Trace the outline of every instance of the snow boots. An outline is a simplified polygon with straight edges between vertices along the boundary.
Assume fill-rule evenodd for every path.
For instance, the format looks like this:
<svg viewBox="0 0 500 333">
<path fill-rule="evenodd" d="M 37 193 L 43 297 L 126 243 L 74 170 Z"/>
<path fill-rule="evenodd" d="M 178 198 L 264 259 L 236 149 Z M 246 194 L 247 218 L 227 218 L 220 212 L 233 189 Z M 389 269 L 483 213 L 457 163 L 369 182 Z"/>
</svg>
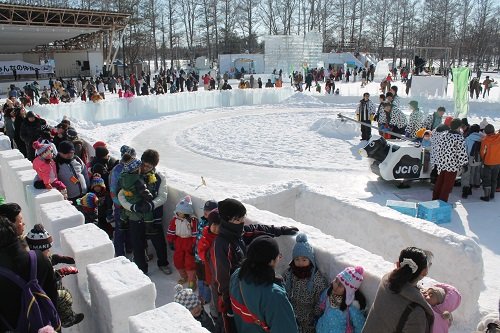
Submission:
<svg viewBox="0 0 500 333">
<path fill-rule="evenodd" d="M 471 195 L 472 195 L 472 190 L 471 186 L 464 186 L 462 189 L 462 198 L 467 199 L 468 196 Z"/>
<path fill-rule="evenodd" d="M 491 187 L 485 187 L 483 188 L 484 194 L 485 195 L 479 198 L 483 201 L 484 201 L 488 202 L 490 199 L 492 194 L 491 189 Z M 494 193 L 493 196 L 494 198 Z"/>
</svg>

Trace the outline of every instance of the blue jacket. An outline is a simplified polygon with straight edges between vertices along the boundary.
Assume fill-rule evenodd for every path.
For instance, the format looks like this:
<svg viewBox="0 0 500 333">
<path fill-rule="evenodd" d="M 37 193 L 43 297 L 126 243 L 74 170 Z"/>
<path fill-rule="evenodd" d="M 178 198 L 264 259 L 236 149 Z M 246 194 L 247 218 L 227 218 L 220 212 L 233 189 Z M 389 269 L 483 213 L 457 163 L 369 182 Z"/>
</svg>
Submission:
<svg viewBox="0 0 500 333">
<path fill-rule="evenodd" d="M 239 275 L 239 267 L 231 277 L 230 284 L 230 294 L 233 299 L 239 303 L 244 305 L 260 320 L 266 323 L 269 328 L 271 333 L 298 333 L 298 330 L 293 309 L 288 299 L 284 287 L 276 283 L 269 285 L 260 285 L 250 284 L 240 280 Z M 244 322 L 233 306 L 234 319 L 238 333 L 259 333 L 266 332 L 257 324 Z M 244 301 L 241 292 L 242 290 L 244 295 Z"/>
<path fill-rule="evenodd" d="M 361 333 L 363 327 L 366 319 L 361 310 L 352 303 L 344 312 L 337 308 L 332 307 L 328 299 L 327 288 L 322 294 L 320 298 L 320 304 L 324 304 L 325 309 L 323 314 L 318 321 L 316 327 L 316 333 L 345 333 L 347 328 L 347 311 L 349 311 L 351 326 L 354 333 Z"/>
<path fill-rule="evenodd" d="M 118 194 L 121 189 L 119 184 L 120 174 L 122 173 L 123 167 L 123 163 L 118 163 L 111 171 L 109 175 L 109 189 L 110 195 L 116 207 L 121 207 L 121 205 L 118 199 Z"/>
</svg>

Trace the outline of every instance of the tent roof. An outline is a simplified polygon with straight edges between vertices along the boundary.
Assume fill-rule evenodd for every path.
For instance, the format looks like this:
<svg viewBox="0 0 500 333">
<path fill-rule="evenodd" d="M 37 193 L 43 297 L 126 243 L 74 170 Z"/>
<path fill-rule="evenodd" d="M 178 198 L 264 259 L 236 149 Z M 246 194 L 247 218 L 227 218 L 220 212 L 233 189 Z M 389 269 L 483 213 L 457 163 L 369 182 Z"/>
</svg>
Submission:
<svg viewBox="0 0 500 333">
<path fill-rule="evenodd" d="M 38 26 L 12 25 L 2 24 L 0 27 L 0 31 L 2 46 L 0 49 L 0 53 L 17 53 L 30 51 L 30 50 L 39 45 L 43 45 L 60 40 L 65 40 L 76 37 L 80 35 L 96 32 L 102 29 L 96 28 L 68 27 L 48 26 Z"/>
</svg>

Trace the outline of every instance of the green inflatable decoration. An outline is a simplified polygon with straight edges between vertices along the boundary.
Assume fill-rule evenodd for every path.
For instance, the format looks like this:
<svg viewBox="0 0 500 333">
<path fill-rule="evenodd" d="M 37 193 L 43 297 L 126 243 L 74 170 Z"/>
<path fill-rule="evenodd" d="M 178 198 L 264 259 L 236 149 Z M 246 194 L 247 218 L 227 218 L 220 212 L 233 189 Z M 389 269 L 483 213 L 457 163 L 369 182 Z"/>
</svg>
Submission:
<svg viewBox="0 0 500 333">
<path fill-rule="evenodd" d="M 454 88 L 454 92 L 455 114 L 457 118 L 466 118 L 469 110 L 469 105 L 468 82 L 470 69 L 466 67 L 457 67 L 452 69 Z"/>
</svg>

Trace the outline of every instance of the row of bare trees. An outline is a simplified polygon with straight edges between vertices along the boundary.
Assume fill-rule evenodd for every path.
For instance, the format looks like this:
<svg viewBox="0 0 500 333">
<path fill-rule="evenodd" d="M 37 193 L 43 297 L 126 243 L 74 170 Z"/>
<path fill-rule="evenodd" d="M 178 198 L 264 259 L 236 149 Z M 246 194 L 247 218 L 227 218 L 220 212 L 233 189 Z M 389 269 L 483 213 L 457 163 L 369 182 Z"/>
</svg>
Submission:
<svg viewBox="0 0 500 333">
<path fill-rule="evenodd" d="M 154 59 L 154 68 L 174 65 L 174 59 L 194 59 L 200 55 L 215 61 L 220 53 L 262 52 L 262 37 L 266 35 L 305 35 L 310 31 L 319 31 L 323 36 L 323 52 L 345 50 L 376 53 L 381 57 L 391 57 L 395 59 L 412 59 L 414 47 L 435 46 L 451 48 L 451 60 L 455 62 L 480 63 L 486 66 L 500 66 L 500 4 L 496 0 L 196 0 L 44 0 L 51 5 L 75 7 L 86 9 L 127 12 L 131 14 L 130 23 L 124 34 L 125 61 L 129 63 L 142 59 Z M 34 0 L 15 0 L 28 2 Z"/>
</svg>

